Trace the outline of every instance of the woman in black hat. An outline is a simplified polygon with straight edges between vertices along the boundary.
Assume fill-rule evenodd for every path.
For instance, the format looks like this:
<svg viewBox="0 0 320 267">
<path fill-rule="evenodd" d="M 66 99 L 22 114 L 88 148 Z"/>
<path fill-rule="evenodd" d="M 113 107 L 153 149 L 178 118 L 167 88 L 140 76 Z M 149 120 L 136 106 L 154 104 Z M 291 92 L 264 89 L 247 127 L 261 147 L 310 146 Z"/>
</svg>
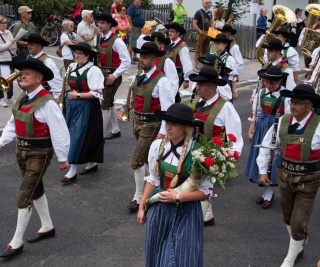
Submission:
<svg viewBox="0 0 320 267">
<path fill-rule="evenodd" d="M 213 53 L 218 56 L 219 56 L 219 61 L 225 64 L 226 67 L 230 69 L 234 70 L 236 64 L 234 59 L 229 52 L 229 51 L 231 40 L 224 34 L 221 33 L 216 36 L 216 38 L 211 38 L 211 39 L 214 43 L 215 52 Z M 233 71 L 229 73 L 223 72 L 225 73 L 220 73 L 220 75 L 229 85 L 231 89 L 232 93 L 232 100 L 236 100 L 238 97 L 238 93 L 236 87 L 237 76 L 234 71 Z"/>
<path fill-rule="evenodd" d="M 276 112 L 279 116 L 290 113 L 289 99 L 280 96 L 280 91 L 285 89 L 287 75 L 289 74 L 282 72 L 280 68 L 276 66 L 271 66 L 268 68 L 259 70 L 258 74 L 264 81 L 264 86 L 255 97 L 253 104 L 253 116 L 251 119 L 251 124 L 249 128 L 249 140 L 251 140 L 251 145 L 247 162 L 245 174 L 250 180 L 252 182 L 259 183 L 259 170 L 256 161 L 259 151 L 256 145 L 260 145 L 267 131 L 274 123 Z M 265 186 L 263 194 L 256 201 L 257 204 L 261 204 L 263 209 L 266 209 L 270 207 L 274 194 L 271 186 Z M 273 186 L 277 185 L 276 171 L 279 164 L 280 159 L 273 164 L 271 178 Z"/>
<path fill-rule="evenodd" d="M 157 139 L 151 145 L 148 158 L 150 175 L 144 178 L 147 182 L 144 191 L 140 204 L 137 219 L 140 224 L 147 223 L 145 246 L 145 266 L 166 266 L 203 267 L 203 217 L 200 202 L 200 200 L 208 197 L 212 193 L 209 188 L 213 185 L 202 177 L 199 189 L 191 192 L 178 194 L 173 188 L 179 186 L 188 178 L 192 165 L 191 151 L 193 146 L 193 135 L 195 126 L 200 126 L 199 121 L 194 120 L 192 109 L 185 104 L 177 103 L 169 107 L 166 113 L 161 111 L 154 113 L 158 118 L 166 121 L 166 126 L 167 134 L 164 139 Z M 144 209 L 144 204 L 150 195 L 155 189 L 159 189 L 160 193 L 160 202 L 153 203 L 147 212 Z"/>
<path fill-rule="evenodd" d="M 102 99 L 102 90 L 104 87 L 104 77 L 100 69 L 89 60 L 96 57 L 96 52 L 92 50 L 89 44 L 85 42 L 81 42 L 76 45 L 70 45 L 70 48 L 74 51 L 75 63 L 70 64 L 67 73 L 67 82 L 71 89 L 67 94 L 65 104 L 65 117 L 70 133 L 71 140 L 68 160 L 70 167 L 69 171 L 60 181 L 65 185 L 74 182 L 77 178 L 77 174 L 78 164 L 82 164 L 87 163 L 86 167 L 78 174 L 86 174 L 95 171 L 97 171 L 98 167 L 97 163 L 103 163 L 103 125 L 102 116 L 99 99 Z"/>
</svg>

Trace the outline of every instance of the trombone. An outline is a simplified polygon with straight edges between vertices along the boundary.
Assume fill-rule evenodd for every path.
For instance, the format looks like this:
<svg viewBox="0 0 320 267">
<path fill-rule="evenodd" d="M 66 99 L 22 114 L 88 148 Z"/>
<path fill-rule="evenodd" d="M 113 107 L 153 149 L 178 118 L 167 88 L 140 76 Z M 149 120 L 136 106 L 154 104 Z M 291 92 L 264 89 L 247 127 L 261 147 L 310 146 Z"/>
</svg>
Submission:
<svg viewBox="0 0 320 267">
<path fill-rule="evenodd" d="M 10 90 L 10 84 L 16 79 L 22 75 L 21 71 L 14 71 L 13 73 L 6 77 L 4 77 L 0 76 L 0 90 L 2 90 L 4 92 L 9 92 Z M 19 82 L 18 83 L 19 85 Z"/>
</svg>

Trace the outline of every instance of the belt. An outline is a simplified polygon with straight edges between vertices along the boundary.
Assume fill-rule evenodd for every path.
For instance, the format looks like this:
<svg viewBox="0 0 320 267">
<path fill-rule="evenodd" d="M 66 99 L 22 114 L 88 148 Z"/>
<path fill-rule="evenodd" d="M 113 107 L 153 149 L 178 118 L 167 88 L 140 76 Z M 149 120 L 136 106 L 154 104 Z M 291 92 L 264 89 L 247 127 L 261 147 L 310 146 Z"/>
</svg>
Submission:
<svg viewBox="0 0 320 267">
<path fill-rule="evenodd" d="M 101 70 L 103 74 L 111 74 L 115 72 L 116 68 L 107 68 L 101 67 Z"/>
<path fill-rule="evenodd" d="M 299 175 L 305 175 L 309 174 L 316 173 L 320 172 L 320 160 L 304 162 L 294 161 L 286 159 L 282 157 L 281 164 L 282 168 L 288 172 L 291 173 Z"/>
<path fill-rule="evenodd" d="M 158 122 L 160 122 L 156 116 L 152 113 L 153 114 L 147 113 L 139 113 L 135 112 L 134 116 L 134 120 L 135 120 L 141 123 Z"/>
<path fill-rule="evenodd" d="M 30 148 L 28 149 L 35 148 L 42 148 L 40 149 L 52 148 L 52 145 L 51 138 L 33 139 L 29 139 L 18 137 L 17 140 L 17 145 L 22 148 Z"/>
</svg>

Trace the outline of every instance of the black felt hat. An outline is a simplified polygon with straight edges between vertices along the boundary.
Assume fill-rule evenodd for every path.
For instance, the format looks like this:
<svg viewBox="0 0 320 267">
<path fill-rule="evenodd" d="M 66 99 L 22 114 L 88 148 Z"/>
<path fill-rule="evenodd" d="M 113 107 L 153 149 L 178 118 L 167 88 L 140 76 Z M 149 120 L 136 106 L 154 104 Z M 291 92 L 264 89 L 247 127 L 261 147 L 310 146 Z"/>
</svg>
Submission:
<svg viewBox="0 0 320 267">
<path fill-rule="evenodd" d="M 279 30 L 273 30 L 272 33 L 278 35 L 276 34 L 280 34 L 284 36 L 288 39 L 291 39 L 292 38 L 291 27 L 290 25 L 286 25 L 282 26 Z"/>
<path fill-rule="evenodd" d="M 228 38 L 227 37 L 225 34 L 221 33 L 217 34 L 216 38 L 210 38 L 210 40 L 216 42 L 231 43 L 231 40 Z"/>
<path fill-rule="evenodd" d="M 93 55 L 91 56 L 96 56 L 97 53 L 93 50 L 92 49 L 90 45 L 86 42 L 79 42 L 78 44 L 74 45 L 69 45 L 70 49 L 75 50 L 79 50 L 85 53 L 86 54 Z"/>
<path fill-rule="evenodd" d="M 110 25 L 113 27 L 114 27 L 118 26 L 118 22 L 113 18 L 111 14 L 107 13 L 102 13 L 94 18 L 98 19 L 96 20 L 101 20 L 105 21 L 112 24 Z"/>
<path fill-rule="evenodd" d="M 257 73 L 259 77 L 271 80 L 277 80 L 281 79 L 286 78 L 289 74 L 285 72 L 282 72 L 280 68 L 278 66 L 274 66 L 272 65 L 266 69 L 262 69 L 257 72 Z"/>
<path fill-rule="evenodd" d="M 215 84 L 219 86 L 223 86 L 227 84 L 227 82 L 221 78 L 220 79 L 217 72 L 214 68 L 210 67 L 204 67 L 200 70 L 199 74 L 193 74 L 189 75 L 189 79 L 194 82 L 203 83 L 211 83 Z"/>
<path fill-rule="evenodd" d="M 166 24 L 165 26 L 168 30 L 170 29 L 174 29 L 179 32 L 180 32 L 181 35 L 186 33 L 186 30 L 178 23 L 174 22 L 170 24 Z"/>
<path fill-rule="evenodd" d="M 41 60 L 35 58 L 29 57 L 28 57 L 26 61 L 21 61 L 15 64 L 14 63 L 14 68 L 15 68 L 21 71 L 21 70 L 26 69 L 31 69 L 39 72 L 43 75 L 43 79 L 44 81 L 48 81 L 53 79 L 54 75 L 51 69 L 46 66 Z"/>
<path fill-rule="evenodd" d="M 150 35 L 152 36 L 146 36 L 143 38 L 144 40 L 153 42 L 157 40 L 159 43 L 163 43 L 165 45 L 169 45 L 171 43 L 170 39 L 165 37 L 163 33 L 159 32 L 154 32 Z"/>
<path fill-rule="evenodd" d="M 163 57 L 161 56 L 165 55 L 166 51 L 159 51 L 159 49 L 157 45 L 153 42 L 147 42 L 142 45 L 141 49 L 135 48 L 133 48 L 133 50 L 135 53 L 144 54 L 148 54 L 155 55 L 159 57 Z"/>
<path fill-rule="evenodd" d="M 312 86 L 304 84 L 299 84 L 301 85 L 297 85 L 292 91 L 290 90 L 281 90 L 280 92 L 281 96 L 292 98 L 301 99 L 306 99 L 312 101 L 314 107 L 320 107 L 320 96 L 316 94 L 314 89 Z"/>
<path fill-rule="evenodd" d="M 228 24 L 224 24 L 224 25 L 220 30 L 220 31 L 225 32 L 229 32 L 233 35 L 235 35 L 237 32 L 237 30 L 233 28 L 232 27 L 232 26 Z"/>
<path fill-rule="evenodd" d="M 200 120 L 194 119 L 193 112 L 193 111 L 190 107 L 185 104 L 181 103 L 175 103 L 170 106 L 167 110 L 168 111 L 157 111 L 156 110 L 155 115 L 158 119 L 167 121 L 179 124 L 193 126 L 203 126 L 204 122 Z"/>
<path fill-rule="evenodd" d="M 263 48 L 278 50 L 282 50 L 284 48 L 280 39 L 276 38 L 272 38 L 269 42 L 268 44 L 263 44 L 262 47 Z"/>
<path fill-rule="evenodd" d="M 43 46 L 48 46 L 50 43 L 42 38 L 39 34 L 37 34 L 33 33 L 29 35 L 28 38 L 22 38 L 23 41 L 33 43 L 41 44 Z"/>
</svg>

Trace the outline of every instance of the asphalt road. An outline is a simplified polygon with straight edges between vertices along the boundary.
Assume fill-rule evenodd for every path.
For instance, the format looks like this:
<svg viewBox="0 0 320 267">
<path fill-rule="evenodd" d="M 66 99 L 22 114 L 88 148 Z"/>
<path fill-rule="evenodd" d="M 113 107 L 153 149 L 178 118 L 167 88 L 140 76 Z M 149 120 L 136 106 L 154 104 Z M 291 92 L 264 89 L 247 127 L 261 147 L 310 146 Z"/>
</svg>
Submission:
<svg viewBox="0 0 320 267">
<path fill-rule="evenodd" d="M 78 178 L 78 182 L 70 186 L 61 186 L 59 180 L 63 173 L 59 171 L 57 161 L 54 157 L 44 179 L 45 187 L 52 219 L 56 229 L 56 237 L 34 244 L 25 243 L 24 252 L 12 260 L 0 261 L 5 266 L 76 266 L 137 267 L 144 266 L 144 241 L 145 227 L 137 223 L 135 214 L 130 214 L 126 207 L 134 192 L 134 184 L 133 173 L 130 167 L 130 156 L 135 142 L 132 132 L 132 122 L 120 122 L 122 137 L 105 142 L 105 162 L 99 165 L 99 172 Z M 256 184 L 252 184 L 243 175 L 249 147 L 246 133 L 249 125 L 247 118 L 250 113 L 250 106 L 248 102 L 252 87 L 242 88 L 241 97 L 234 105 L 241 117 L 245 144 L 240 162 L 237 168 L 239 176 L 229 181 L 225 190 L 217 186 L 218 197 L 213 202 L 216 225 L 205 228 L 204 251 L 204 266 L 235 267 L 271 267 L 280 266 L 288 250 L 289 237 L 285 226 L 281 219 L 281 214 L 278 190 L 270 210 L 264 210 L 254 202 L 262 191 Z M 0 202 L 0 247 L 4 247 L 11 240 L 16 226 L 17 214 L 16 198 L 20 180 L 20 172 L 16 163 L 14 153 L 14 142 L 6 147 L 0 155 L 0 177 L 1 181 Z M 309 227 L 310 237 L 305 249 L 304 257 L 295 265 L 301 267 L 315 266 L 320 256 L 319 250 L 320 236 L 319 225 L 320 217 L 318 196 Z M 35 209 L 26 232 L 25 239 L 40 227 L 40 221 Z M 119 92 L 119 97 L 125 98 L 127 88 L 122 88 L 123 92 Z M 129 76 L 135 72 L 131 70 L 125 76 Z M 47 50 L 53 54 L 55 47 Z M 57 61 L 61 66 L 61 61 Z"/>
</svg>

